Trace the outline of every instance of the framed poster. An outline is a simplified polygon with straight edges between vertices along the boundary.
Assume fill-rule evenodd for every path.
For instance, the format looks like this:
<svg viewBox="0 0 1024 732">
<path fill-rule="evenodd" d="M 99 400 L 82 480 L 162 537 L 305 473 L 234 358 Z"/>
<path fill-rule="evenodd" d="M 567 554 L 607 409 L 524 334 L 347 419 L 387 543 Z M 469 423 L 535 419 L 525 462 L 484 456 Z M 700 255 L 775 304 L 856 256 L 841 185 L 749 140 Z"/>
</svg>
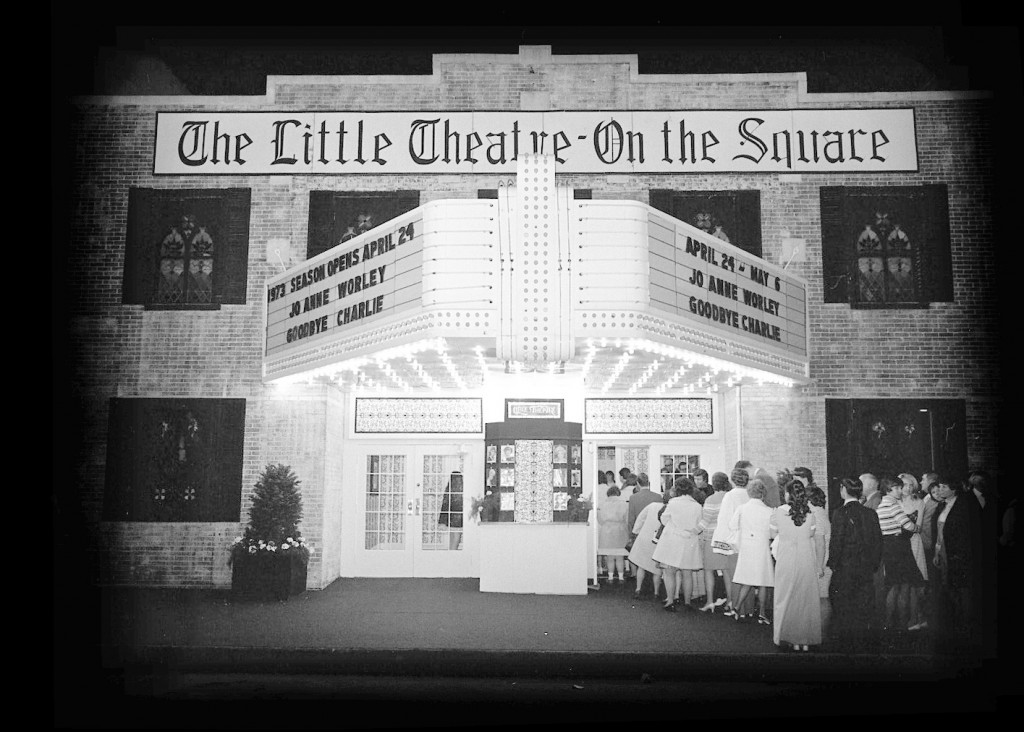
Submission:
<svg viewBox="0 0 1024 732">
<path fill-rule="evenodd" d="M 565 444 L 556 444 L 553 449 L 553 457 L 552 462 L 557 464 L 567 462 L 567 448 Z"/>
</svg>

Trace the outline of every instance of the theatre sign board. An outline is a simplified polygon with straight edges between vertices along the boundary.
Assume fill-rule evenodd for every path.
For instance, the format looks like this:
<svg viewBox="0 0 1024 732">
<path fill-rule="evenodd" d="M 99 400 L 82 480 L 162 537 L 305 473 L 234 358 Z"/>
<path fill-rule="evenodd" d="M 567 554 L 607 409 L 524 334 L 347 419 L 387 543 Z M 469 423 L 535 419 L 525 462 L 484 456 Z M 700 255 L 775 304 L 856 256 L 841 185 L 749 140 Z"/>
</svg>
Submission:
<svg viewBox="0 0 1024 732">
<path fill-rule="evenodd" d="M 267 286 L 266 357 L 274 357 L 308 343 L 319 342 L 359 327 L 366 320 L 378 320 L 382 317 L 420 306 L 422 293 L 423 208 L 419 207 L 313 258 L 269 282 Z"/>
<path fill-rule="evenodd" d="M 158 175 L 237 175 L 487 173 L 514 173 L 520 153 L 553 155 L 559 173 L 797 173 L 914 172 L 918 171 L 914 110 L 909 108 L 850 109 L 491 112 L 414 111 L 410 112 L 219 111 L 157 112 L 154 173 Z"/>
<path fill-rule="evenodd" d="M 738 337 L 760 347 L 769 346 L 798 359 L 807 359 L 806 284 L 802 279 L 740 249 L 650 208 L 648 225 L 650 286 L 650 308 L 700 322 L 705 326 L 733 338 Z"/>
</svg>

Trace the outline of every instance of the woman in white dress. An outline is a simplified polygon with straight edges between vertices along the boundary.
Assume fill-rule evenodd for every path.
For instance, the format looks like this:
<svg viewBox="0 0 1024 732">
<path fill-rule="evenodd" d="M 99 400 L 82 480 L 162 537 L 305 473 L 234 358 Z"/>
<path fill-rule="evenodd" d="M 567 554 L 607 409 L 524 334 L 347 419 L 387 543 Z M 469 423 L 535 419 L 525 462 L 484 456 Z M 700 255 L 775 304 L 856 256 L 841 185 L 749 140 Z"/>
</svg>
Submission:
<svg viewBox="0 0 1024 732">
<path fill-rule="evenodd" d="M 923 580 L 923 584 L 911 585 L 909 597 L 909 616 L 908 631 L 920 630 L 926 621 L 924 595 L 929 575 L 922 534 L 916 531 L 910 538 L 912 555 Z M 918 525 L 923 519 L 924 498 L 925 494 L 916 478 L 910 473 L 902 473 L 897 477 L 903 481 L 901 504 L 905 514 Z"/>
<path fill-rule="evenodd" d="M 724 495 L 719 512 L 717 525 L 711 538 L 712 551 L 726 557 L 726 567 L 723 571 L 724 581 L 729 590 L 724 616 L 736 618 L 738 613 L 737 596 L 739 588 L 733 581 L 738 557 L 737 553 L 738 539 L 734 530 L 730 528 L 731 519 L 736 509 L 750 500 L 746 488 L 750 479 L 746 469 L 734 468 L 731 474 L 731 483 L 733 487 Z"/>
<path fill-rule="evenodd" d="M 676 611 L 674 598 L 681 597 L 684 601 L 690 597 L 693 587 L 693 571 L 703 569 L 703 558 L 699 541 L 702 506 L 692 497 L 696 487 L 688 477 L 676 478 L 673 490 L 675 497 L 670 499 L 661 517 L 661 521 L 665 528 L 652 556 L 661 566 L 667 595 L 664 610 Z M 695 609 L 687 602 L 684 606 L 691 610 Z"/>
<path fill-rule="evenodd" d="M 771 622 L 766 614 L 768 587 L 774 587 L 774 568 L 770 550 L 770 525 L 772 510 L 763 501 L 766 491 L 764 482 L 754 478 L 746 488 L 750 499 L 735 511 L 730 520 L 730 528 L 737 532 L 738 542 L 737 566 L 733 579 L 733 583 L 740 586 L 737 602 L 737 611 L 742 608 L 751 587 L 757 587 L 760 612 L 757 623 L 770 626 Z M 736 615 L 737 620 L 746 616 Z"/>
<path fill-rule="evenodd" d="M 654 598 L 658 598 L 662 575 L 660 568 L 653 558 L 653 552 L 656 547 L 653 539 L 660 524 L 659 513 L 666 504 L 670 494 L 666 494 L 663 501 L 655 501 L 644 507 L 639 513 L 632 529 L 635 538 L 628 556 L 629 561 L 636 567 L 636 588 L 633 595 L 633 599 L 640 599 L 644 579 L 647 573 L 652 574 L 652 581 Z"/>
<path fill-rule="evenodd" d="M 782 489 L 786 502 L 774 509 L 770 522 L 770 534 L 777 540 L 773 613 L 773 640 L 778 647 L 786 646 L 801 651 L 808 651 L 810 647 L 820 645 L 822 641 L 822 631 L 818 581 L 821 565 L 816 544 L 816 521 L 810 505 L 805 487 L 799 479 L 792 479 Z"/>
</svg>

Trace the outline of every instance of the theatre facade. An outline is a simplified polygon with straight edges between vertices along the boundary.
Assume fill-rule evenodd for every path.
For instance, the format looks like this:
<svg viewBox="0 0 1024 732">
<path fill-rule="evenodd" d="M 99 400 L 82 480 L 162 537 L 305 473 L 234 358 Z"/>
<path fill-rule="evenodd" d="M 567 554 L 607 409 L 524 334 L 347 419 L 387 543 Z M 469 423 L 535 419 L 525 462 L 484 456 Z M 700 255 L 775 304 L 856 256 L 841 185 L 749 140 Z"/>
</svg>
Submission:
<svg viewBox="0 0 1024 732">
<path fill-rule="evenodd" d="M 807 93 L 805 74 L 644 75 L 635 56 L 553 56 L 548 47 L 522 47 L 517 55 L 435 55 L 431 76 L 270 76 L 265 96 L 90 97 L 75 100 L 72 229 L 67 271 L 69 369 L 83 428 L 74 465 L 99 583 L 147 586 L 228 587 L 230 546 L 247 521 L 254 484 L 267 463 L 289 464 L 302 482 L 303 534 L 313 547 L 307 587 L 319 590 L 341 576 L 481 577 L 481 591 L 584 592 L 596 569 L 596 525 L 567 522 L 567 501 L 577 492 L 596 500 L 599 471 L 647 472 L 655 489 L 698 469 L 728 472 L 741 457 L 769 470 L 808 466 L 835 503 L 838 477 L 938 470 L 960 478 L 971 467 L 998 468 L 996 425 L 1000 407 L 990 98 L 982 92 Z M 473 502 L 492 492 L 500 497 L 499 521 L 477 522 Z"/>
</svg>

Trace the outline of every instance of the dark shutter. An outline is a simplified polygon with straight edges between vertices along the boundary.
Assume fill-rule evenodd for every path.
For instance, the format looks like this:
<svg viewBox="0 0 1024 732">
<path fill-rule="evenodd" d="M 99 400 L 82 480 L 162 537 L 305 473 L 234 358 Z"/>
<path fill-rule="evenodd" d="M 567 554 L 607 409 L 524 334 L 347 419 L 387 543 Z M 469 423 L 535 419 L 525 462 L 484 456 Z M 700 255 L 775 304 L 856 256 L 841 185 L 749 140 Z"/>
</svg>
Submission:
<svg viewBox="0 0 1024 732">
<path fill-rule="evenodd" d="M 160 231 L 160 218 L 157 214 L 157 190 L 132 187 L 129 191 L 128 203 L 122 300 L 123 304 L 146 304 L 152 299 L 158 270 L 157 260 L 158 244 L 162 235 Z"/>
<path fill-rule="evenodd" d="M 849 303 L 849 292 L 848 288 L 853 251 L 845 235 L 844 208 L 844 189 L 837 187 L 821 187 L 820 198 L 824 303 Z"/>
<path fill-rule="evenodd" d="M 573 194 L 574 200 L 592 200 L 592 189 L 574 189 Z"/>
<path fill-rule="evenodd" d="M 222 192 L 224 221 L 225 243 L 216 254 L 216 266 L 214 280 L 214 300 L 222 304 L 246 304 L 247 290 L 251 196 L 251 189 L 227 189 Z M 220 277 L 215 274 L 219 269 Z"/>
<path fill-rule="evenodd" d="M 762 244 L 760 194 L 760 190 L 741 190 L 730 193 L 734 200 L 736 235 L 732 238 L 731 243 L 749 253 L 760 258 L 762 257 Z"/>
<path fill-rule="evenodd" d="M 852 421 L 852 401 L 845 399 L 826 399 L 826 440 L 827 480 L 821 485 L 828 495 L 828 508 L 831 513 L 843 503 L 839 491 L 839 482 L 841 478 L 856 477 L 857 471 L 853 458 L 851 433 Z"/>
<path fill-rule="evenodd" d="M 245 429 L 245 399 L 220 399 L 215 401 L 211 414 L 216 425 L 216 448 L 214 465 L 207 488 L 209 499 L 204 507 L 202 520 L 225 522 L 240 521 Z"/>
<path fill-rule="evenodd" d="M 967 476 L 968 472 L 967 440 L 966 435 L 966 408 L 964 400 L 945 399 L 928 402 L 931 414 L 933 469 L 955 483 Z"/>
<path fill-rule="evenodd" d="M 672 191 L 661 189 L 652 189 L 649 193 L 649 205 L 652 207 L 674 217 L 672 205 Z"/>
<path fill-rule="evenodd" d="M 478 189 L 477 194 L 477 199 L 498 199 L 498 189 Z"/>
<path fill-rule="evenodd" d="M 322 191 L 316 190 L 310 192 L 307 249 L 307 259 L 332 247 L 337 243 L 335 228 L 333 200 L 337 193 L 330 191 Z"/>
<path fill-rule="evenodd" d="M 922 187 L 920 202 L 924 227 L 923 245 L 920 251 L 922 272 L 924 273 L 923 298 L 924 302 L 952 302 L 954 298 L 953 287 L 947 187 L 943 184 L 935 184 Z"/>
<path fill-rule="evenodd" d="M 105 485 L 103 501 L 103 521 L 132 521 L 132 488 L 135 484 L 133 452 L 135 428 L 135 400 L 111 398 L 109 404 L 107 438 Z"/>
</svg>

